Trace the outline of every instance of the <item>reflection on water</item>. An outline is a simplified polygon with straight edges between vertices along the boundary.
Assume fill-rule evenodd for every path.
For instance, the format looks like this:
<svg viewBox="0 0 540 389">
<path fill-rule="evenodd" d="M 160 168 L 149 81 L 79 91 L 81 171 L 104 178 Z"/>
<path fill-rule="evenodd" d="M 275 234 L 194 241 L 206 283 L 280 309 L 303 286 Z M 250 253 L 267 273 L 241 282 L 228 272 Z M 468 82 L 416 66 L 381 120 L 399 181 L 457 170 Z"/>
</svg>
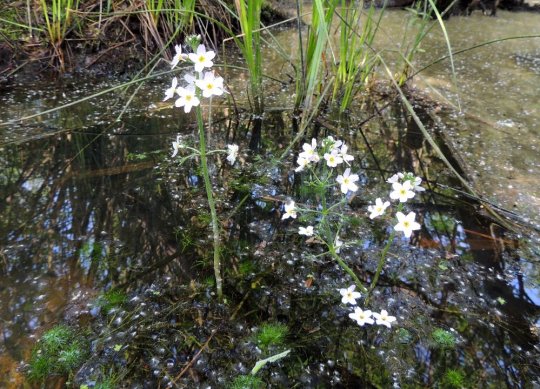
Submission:
<svg viewBox="0 0 540 389">
<path fill-rule="evenodd" d="M 445 103 L 457 110 L 458 96 L 463 110 L 462 115 L 441 118 L 448 126 L 446 131 L 463 157 L 480 193 L 508 210 L 517 212 L 539 226 L 540 192 L 540 107 L 538 103 L 540 96 L 540 37 L 540 25 L 537 13 L 499 11 L 495 19 L 476 13 L 469 17 L 453 17 L 445 22 L 453 51 L 457 52 L 486 42 L 513 37 L 530 37 L 525 39 L 508 40 L 484 46 L 454 56 L 458 89 L 453 84 L 450 60 L 445 60 L 426 69 L 414 79 L 415 85 L 429 93 L 438 101 L 446 99 Z M 374 47 L 396 73 L 401 69 L 399 58 L 395 50 L 402 51 L 409 48 L 419 26 L 407 11 L 393 10 L 384 14 Z M 434 26 L 421 44 L 420 51 L 415 57 L 415 66 L 418 70 L 449 53 L 439 25 L 433 20 Z M 288 68 L 277 51 L 267 50 L 265 65 L 267 74 L 280 74 Z M 285 30 L 274 34 L 281 46 L 288 48 L 287 54 L 294 57 L 300 52 L 297 39 L 291 39 L 292 30 Z M 291 104 L 289 96 L 285 96 L 283 104 Z M 334 53 L 338 49 L 337 38 L 334 43 Z"/>
<path fill-rule="evenodd" d="M 474 205 L 456 202 L 455 192 L 444 188 L 455 185 L 399 104 L 390 106 L 362 127 L 358 124 L 376 109 L 369 107 L 331 129 L 342 128 L 338 135 L 319 122 L 307 137 L 329 135 L 345 138 L 355 154 L 363 187 L 346 212 L 352 221 L 342 238 L 357 242 L 342 253 L 364 281 L 372 278 L 385 237 L 385 224 L 366 220 L 366 205 L 389 190 L 379 176 L 404 169 L 419 172 L 430 184 L 424 198 L 411 206 L 423 218 L 423 230 L 412 242 L 396 239 L 372 302 L 374 310 L 384 307 L 397 316 L 399 325 L 392 330 L 362 329 L 352 324 L 335 291 L 350 282 L 337 267 L 322 258 L 314 258 L 318 248 L 304 244 L 294 232 L 296 225 L 279 221 L 280 202 L 287 196 L 304 196 L 288 164 L 271 164 L 292 138 L 290 116 L 280 111 L 270 113 L 253 129 L 244 122 L 231 134 L 228 121 L 217 121 L 210 140 L 219 146 L 232 138 L 246 149 L 248 144 L 258 147 L 262 157 L 244 150 L 242 172 L 220 163 L 213 167 L 226 246 L 226 293 L 230 300 L 227 306 L 215 303 L 211 285 L 205 284 L 209 245 L 206 209 L 195 163 L 179 166 L 168 158 L 168 147 L 178 130 L 186 141 L 192 140 L 193 126 L 174 111 L 147 107 L 162 97 L 145 88 L 122 122 L 113 121 L 121 107 L 114 96 L 2 132 L 0 202 L 0 299 L 1 303 L 0 386 L 18 387 L 22 379 L 16 365 L 28 356 L 33 343 L 43 330 L 58 322 L 83 325 L 91 323 L 90 336 L 97 346 L 78 376 L 81 384 L 93 379 L 92 371 L 128 365 L 131 380 L 155 387 L 173 381 L 186 387 L 223 387 L 225 378 L 247 371 L 262 355 L 252 337 L 261 322 L 279 321 L 288 325 L 293 358 L 263 371 L 263 378 L 277 387 L 365 387 L 369 385 L 427 387 L 445 384 L 451 370 L 464 377 L 463 387 L 526 387 L 540 375 L 537 324 L 540 319 L 538 279 L 540 272 L 533 250 L 477 213 Z M 55 105 L 59 101 L 36 97 L 20 85 L 3 98 L 9 108 L 3 114 L 5 119 Z M 93 302 L 98 294 L 110 286 L 125 289 L 130 302 L 115 312 L 100 311 Z M 449 333 L 456 346 L 438 344 L 433 332 Z M 424 110 L 421 114 L 429 129 L 438 126 Z M 47 86 L 50 96 L 62 96 L 62 87 Z M 387 20 L 401 20 L 402 12 L 391 12 Z M 476 107 L 473 100 L 463 103 L 468 110 Z M 128 351 L 112 353 L 119 344 Z M 232 88 L 243 89 L 242 80 Z"/>
<path fill-rule="evenodd" d="M 482 47 L 457 55 L 455 61 L 459 94 L 465 115 L 453 119 L 442 119 L 449 121 L 449 137 L 463 157 L 468 169 L 473 173 L 478 190 L 488 198 L 510 211 L 515 211 L 540 227 L 539 211 L 540 207 L 540 107 L 538 103 L 540 96 L 540 37 L 532 37 L 525 39 L 509 40 Z M 540 35 L 539 16 L 534 13 L 513 13 L 501 11 L 494 21 L 476 14 L 470 18 L 458 17 L 450 19 L 446 25 L 453 49 L 458 50 L 501 38 Z M 452 87 L 449 63 L 446 61 L 427 70 L 424 79 L 418 78 L 418 85 L 423 87 L 431 83 L 451 101 L 456 102 L 456 96 Z M 422 45 L 426 51 L 420 62 L 425 63 L 445 54 L 440 34 L 435 34 Z"/>
</svg>

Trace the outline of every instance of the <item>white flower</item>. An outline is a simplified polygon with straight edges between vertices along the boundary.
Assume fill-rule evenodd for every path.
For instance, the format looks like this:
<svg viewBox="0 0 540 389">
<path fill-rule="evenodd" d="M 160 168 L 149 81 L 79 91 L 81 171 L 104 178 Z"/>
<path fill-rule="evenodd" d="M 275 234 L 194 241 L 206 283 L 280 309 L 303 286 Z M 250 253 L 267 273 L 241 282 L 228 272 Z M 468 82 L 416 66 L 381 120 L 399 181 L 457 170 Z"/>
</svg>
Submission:
<svg viewBox="0 0 540 389">
<path fill-rule="evenodd" d="M 299 227 L 299 233 L 300 235 L 304 235 L 309 237 L 313 235 L 314 233 L 314 227 L 312 226 L 309 226 L 305 227 Z"/>
<path fill-rule="evenodd" d="M 188 73 L 184 75 L 184 79 L 188 84 L 189 85 L 195 85 L 195 81 L 198 79 L 193 75 Z"/>
<path fill-rule="evenodd" d="M 382 309 L 380 314 L 373 312 L 373 316 L 376 320 L 376 324 L 381 325 L 387 326 L 389 328 L 391 327 L 391 323 L 395 321 L 396 321 L 396 317 L 392 316 L 389 316 L 387 311 Z"/>
<path fill-rule="evenodd" d="M 344 144 L 343 144 L 340 149 L 339 152 L 340 155 L 344 161 L 348 164 L 350 163 L 348 162 L 354 160 L 354 156 L 347 154 L 348 148 L 349 147 Z"/>
<path fill-rule="evenodd" d="M 358 187 L 355 183 L 359 179 L 358 175 L 354 174 L 350 175 L 350 168 L 347 168 L 343 174 L 344 175 L 338 175 L 336 179 L 336 180 L 341 186 L 341 192 L 346 195 L 348 191 L 353 191 L 353 192 L 357 191 Z"/>
<path fill-rule="evenodd" d="M 334 244 L 335 252 L 338 253 L 340 252 L 342 245 L 343 247 L 343 242 L 336 236 Z"/>
<path fill-rule="evenodd" d="M 189 53 L 189 59 L 193 62 L 195 67 L 195 71 L 202 72 L 204 68 L 209 68 L 213 66 L 212 60 L 215 56 L 215 51 L 206 51 L 206 47 L 202 44 L 197 47 L 196 53 Z"/>
<path fill-rule="evenodd" d="M 296 210 L 295 207 L 295 202 L 293 201 L 291 201 L 284 205 L 285 212 L 282 218 L 282 220 L 284 220 L 290 217 L 291 218 L 295 219 L 297 216 Z"/>
<path fill-rule="evenodd" d="M 299 172 L 304 170 L 304 168 L 308 166 L 310 162 L 310 161 L 302 156 L 299 156 L 297 160 L 298 165 L 299 165 L 295 170 L 295 172 Z"/>
<path fill-rule="evenodd" d="M 165 92 L 165 97 L 163 101 L 165 101 L 173 97 L 176 91 L 178 82 L 177 76 L 176 78 L 175 76 L 172 80 L 171 88 L 170 86 Z"/>
<path fill-rule="evenodd" d="M 360 308 L 356 306 L 354 312 L 349 314 L 349 317 L 354 320 L 359 324 L 357 325 L 363 326 L 366 324 L 373 324 L 374 320 L 370 317 L 372 316 L 372 312 L 369 310 L 364 311 Z"/>
<path fill-rule="evenodd" d="M 374 219 L 375 217 L 383 215 L 386 209 L 386 208 L 391 204 L 387 201 L 383 203 L 381 199 L 377 198 L 375 202 L 375 205 L 372 205 L 368 206 L 368 211 L 371 212 L 370 216 L 370 219 Z"/>
<path fill-rule="evenodd" d="M 343 143 L 341 140 L 333 140 L 335 139 L 331 136 L 328 136 L 325 140 L 325 145 L 330 145 L 331 147 L 331 151 L 337 151 L 339 148 Z"/>
<path fill-rule="evenodd" d="M 180 136 L 178 134 L 175 142 L 174 140 L 172 143 L 173 151 L 173 153 L 171 157 L 175 157 L 178 154 L 179 150 L 179 149 L 183 148 L 183 145 L 180 140 Z"/>
<path fill-rule="evenodd" d="M 396 216 L 398 220 L 398 224 L 394 226 L 394 231 L 402 231 L 405 237 L 409 238 L 414 230 L 418 230 L 421 228 L 420 224 L 415 221 L 415 213 L 411 212 L 406 216 L 401 212 L 396 212 Z"/>
<path fill-rule="evenodd" d="M 181 61 L 183 61 L 187 59 L 187 54 L 183 54 L 181 45 L 176 45 L 175 48 L 176 53 L 173 58 L 171 62 L 171 69 L 172 69 Z"/>
<path fill-rule="evenodd" d="M 404 177 L 403 173 L 398 173 L 396 174 L 395 174 L 388 179 L 387 178 L 387 183 L 389 183 L 391 184 L 399 182 L 400 179 Z"/>
<path fill-rule="evenodd" d="M 421 185 L 420 187 L 422 180 L 420 177 L 415 177 L 413 183 L 412 183 L 414 186 L 414 190 L 418 192 L 425 191 L 425 187 L 424 189 Z"/>
<path fill-rule="evenodd" d="M 356 299 L 360 298 L 361 294 L 360 293 L 355 291 L 355 289 L 356 285 L 351 285 L 349 288 L 345 289 L 340 289 L 339 291 L 342 296 L 342 303 L 345 304 L 357 305 Z"/>
<path fill-rule="evenodd" d="M 234 165 L 236 159 L 238 154 L 239 146 L 235 144 L 231 145 L 227 145 L 228 150 L 227 151 L 227 159 L 231 165 Z"/>
<path fill-rule="evenodd" d="M 203 79 L 196 80 L 195 83 L 202 91 L 203 96 L 208 98 L 214 95 L 219 96 L 224 93 L 223 81 L 223 77 L 215 77 L 213 72 L 205 72 Z"/>
<path fill-rule="evenodd" d="M 304 151 L 299 154 L 299 158 L 303 158 L 309 162 L 318 162 L 320 158 L 319 157 L 318 153 L 316 152 L 317 144 L 316 139 L 313 138 L 311 144 L 311 145 L 307 143 L 304 143 L 302 147 Z"/>
<path fill-rule="evenodd" d="M 180 97 L 176 100 L 175 105 L 177 107 L 184 107 L 184 111 L 188 114 L 193 106 L 197 106 L 201 103 L 199 99 L 195 93 L 195 86 L 191 85 L 185 88 L 181 87 L 177 88 L 176 92 L 177 92 Z"/>
<path fill-rule="evenodd" d="M 402 184 L 396 182 L 392 184 L 393 190 L 390 194 L 390 198 L 396 200 L 397 198 L 401 202 L 405 202 L 409 199 L 414 197 L 415 193 L 412 190 L 412 186 L 410 181 L 406 181 Z"/>
<path fill-rule="evenodd" d="M 343 162 L 343 158 L 334 150 L 330 153 L 325 153 L 324 155 L 324 159 L 326 160 L 328 167 L 335 167 Z"/>
</svg>

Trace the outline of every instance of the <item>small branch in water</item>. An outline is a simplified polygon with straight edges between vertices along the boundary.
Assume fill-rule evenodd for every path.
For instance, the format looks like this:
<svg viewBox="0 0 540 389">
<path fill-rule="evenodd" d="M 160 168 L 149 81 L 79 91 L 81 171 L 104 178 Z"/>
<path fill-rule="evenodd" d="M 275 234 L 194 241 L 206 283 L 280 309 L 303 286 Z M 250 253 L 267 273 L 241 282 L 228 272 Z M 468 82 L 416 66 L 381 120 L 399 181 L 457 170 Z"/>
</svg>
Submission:
<svg viewBox="0 0 540 389">
<path fill-rule="evenodd" d="M 217 332 L 213 332 L 208 339 L 202 346 L 200 350 L 196 353 L 192 359 L 184 368 L 179 374 L 179 375 L 175 377 L 172 381 L 173 384 L 176 385 L 176 382 L 185 374 L 188 369 L 192 367 L 195 362 L 196 362 L 203 351 L 207 348 L 209 343 L 213 337 L 216 333 Z"/>
</svg>

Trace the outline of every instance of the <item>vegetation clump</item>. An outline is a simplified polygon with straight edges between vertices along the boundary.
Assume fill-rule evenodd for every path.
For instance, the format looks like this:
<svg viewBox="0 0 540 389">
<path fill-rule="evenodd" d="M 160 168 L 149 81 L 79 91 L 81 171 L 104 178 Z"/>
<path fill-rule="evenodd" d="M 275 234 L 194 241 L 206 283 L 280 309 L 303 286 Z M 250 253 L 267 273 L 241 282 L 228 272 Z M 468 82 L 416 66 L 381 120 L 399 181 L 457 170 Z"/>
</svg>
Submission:
<svg viewBox="0 0 540 389">
<path fill-rule="evenodd" d="M 465 377 L 461 371 L 453 369 L 448 369 L 445 373 L 443 380 L 443 387 L 452 388 L 460 388 L 467 387 L 465 380 Z"/>
<path fill-rule="evenodd" d="M 264 383 L 259 377 L 251 375 L 240 375 L 233 380 L 229 386 L 229 389 L 259 389 L 264 387 Z"/>
<path fill-rule="evenodd" d="M 435 343 L 438 348 L 447 349 L 451 349 L 455 348 L 456 344 L 456 339 L 454 335 L 450 332 L 440 328 L 438 328 L 433 331 L 431 336 Z"/>
<path fill-rule="evenodd" d="M 86 357 L 86 348 L 83 341 L 79 338 L 74 330 L 64 325 L 59 325 L 54 327 L 45 333 L 33 350 L 30 362 L 29 378 L 34 381 L 41 381 L 51 375 L 56 375 L 71 374 L 83 362 Z"/>
<path fill-rule="evenodd" d="M 111 289 L 105 293 L 100 296 L 97 301 L 97 305 L 103 309 L 106 313 L 110 311 L 114 308 L 122 306 L 126 302 L 127 298 L 126 294 L 124 292 L 117 289 Z"/>
<path fill-rule="evenodd" d="M 267 323 L 262 325 L 256 335 L 256 339 L 259 346 L 264 350 L 268 350 L 272 346 L 279 346 L 284 344 L 286 337 L 288 333 L 288 327 L 281 323 Z"/>
</svg>

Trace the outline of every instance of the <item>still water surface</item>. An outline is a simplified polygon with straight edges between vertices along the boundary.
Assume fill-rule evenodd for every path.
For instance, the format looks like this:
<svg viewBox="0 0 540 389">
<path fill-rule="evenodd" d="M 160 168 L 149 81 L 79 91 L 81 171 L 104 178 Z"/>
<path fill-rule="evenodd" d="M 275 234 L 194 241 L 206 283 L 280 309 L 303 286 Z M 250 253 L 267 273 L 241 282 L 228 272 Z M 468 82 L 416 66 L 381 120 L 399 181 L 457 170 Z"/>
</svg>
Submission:
<svg viewBox="0 0 540 389">
<path fill-rule="evenodd" d="M 363 331 L 348 323 L 347 311 L 339 305 L 334 293 L 348 282 L 337 268 L 311 259 L 295 234 L 282 234 L 285 228 L 277 216 L 278 203 L 270 199 L 294 194 L 295 186 L 286 166 L 261 172 L 247 170 L 255 182 L 243 181 L 244 174 L 220 165 L 213 173 L 220 183 L 221 211 L 227 216 L 232 273 L 231 306 L 242 308 L 234 321 L 212 302 L 211 287 L 190 289 L 190 282 L 202 282 L 198 261 L 207 253 L 205 221 L 197 217 L 205 208 L 198 186 L 196 166 L 188 164 L 181 169 L 168 158 L 169 144 L 179 131 L 188 141 L 195 131 L 190 120 L 177 111 L 157 108 L 168 80 L 144 86 L 121 120 L 115 120 L 127 98 L 118 94 L 108 95 L 2 131 L 0 301 L 1 305 L 0 386 L 19 387 L 24 380 L 18 364 L 28 358 L 33 343 L 45 329 L 58 322 L 92 322 L 96 339 L 100 330 L 110 335 L 94 349 L 91 363 L 101 367 L 114 363 L 100 352 L 129 341 L 141 349 L 138 377 L 150 377 L 158 366 L 157 380 L 180 372 L 164 368 L 172 360 L 182 362 L 194 356 L 198 349 L 175 340 L 179 334 L 147 330 L 151 323 L 184 322 L 186 331 L 203 343 L 218 322 L 221 359 L 208 356 L 192 372 L 204 384 L 220 385 L 260 357 L 249 338 L 261 321 L 285 321 L 292 330 L 290 344 L 300 361 L 283 365 L 264 377 L 276 387 L 330 385 L 350 387 L 372 383 L 424 386 L 443 381 L 451 369 L 466 377 L 468 386 L 528 387 L 538 376 L 538 333 L 540 306 L 538 238 L 533 233 L 516 236 L 503 232 L 469 205 L 447 200 L 438 193 L 414 205 L 425 221 L 421 236 L 412 242 L 397 240 L 373 303 L 397 315 L 399 324 L 395 331 Z M 499 43 L 456 56 L 458 91 L 452 86 L 448 62 L 431 67 L 415 80 L 419 88 L 435 87 L 447 100 L 430 91 L 444 106 L 457 105 L 458 94 L 464 113 L 459 114 L 445 108 L 440 119 L 474 178 L 477 188 L 492 200 L 537 224 L 539 191 L 538 178 L 539 69 L 540 43 L 537 38 Z M 398 106 L 388 111 L 365 131 L 375 156 L 386 172 L 418 166 L 421 160 L 434 183 L 455 184 L 425 145 L 402 146 L 400 131 L 408 125 Z M 115 80 L 71 80 L 37 83 L 21 77 L 1 98 L 0 122 L 35 113 L 115 84 Z M 454 50 L 501 37 L 540 33 L 536 14 L 500 12 L 498 18 L 451 18 L 447 26 Z M 367 203 L 387 190 L 377 174 L 369 151 L 354 125 L 363 118 L 360 113 L 338 137 L 346 138 L 362 168 L 363 195 L 350 205 L 352 216 L 364 217 Z M 125 287 L 132 301 L 143 301 L 154 308 L 152 322 L 138 322 L 127 313 L 114 318 L 103 317 L 92 304 L 98 294 L 111 286 Z M 364 222 L 346 233 L 363 244 L 343 254 L 368 276 L 374 271 L 385 227 Z M 267 115 L 261 150 L 264 160 L 276 157 L 292 137 L 286 112 Z M 221 148 L 233 139 L 247 148 L 249 135 L 246 123 L 233 132 L 228 121 L 218 121 L 210 142 Z M 423 44 L 418 67 L 447 53 L 439 32 L 434 32 Z M 406 12 L 395 11 L 386 13 L 382 27 L 388 37 L 404 35 Z M 458 346 L 447 350 L 434 344 L 433 333 L 438 328 L 454 334 Z M 290 91 L 278 88 L 267 104 L 283 106 L 290 102 Z M 170 303 L 155 297 L 161 294 L 187 305 L 176 315 Z M 278 60 L 266 60 L 268 73 L 281 74 L 284 70 Z M 153 341 L 125 338 L 133 328 Z M 231 85 L 240 95 L 245 89 L 245 75 Z M 235 215 L 233 208 L 246 193 L 245 208 Z M 244 168 L 257 161 L 253 154 L 244 152 Z M 120 331 L 109 328 L 120 318 L 128 324 Z M 276 37 L 291 44 L 289 30 Z M 124 309 L 140 312 L 144 309 L 134 303 Z M 388 45 L 396 41 L 382 38 L 376 45 Z M 442 126 L 435 121 L 426 125 Z"/>
</svg>

